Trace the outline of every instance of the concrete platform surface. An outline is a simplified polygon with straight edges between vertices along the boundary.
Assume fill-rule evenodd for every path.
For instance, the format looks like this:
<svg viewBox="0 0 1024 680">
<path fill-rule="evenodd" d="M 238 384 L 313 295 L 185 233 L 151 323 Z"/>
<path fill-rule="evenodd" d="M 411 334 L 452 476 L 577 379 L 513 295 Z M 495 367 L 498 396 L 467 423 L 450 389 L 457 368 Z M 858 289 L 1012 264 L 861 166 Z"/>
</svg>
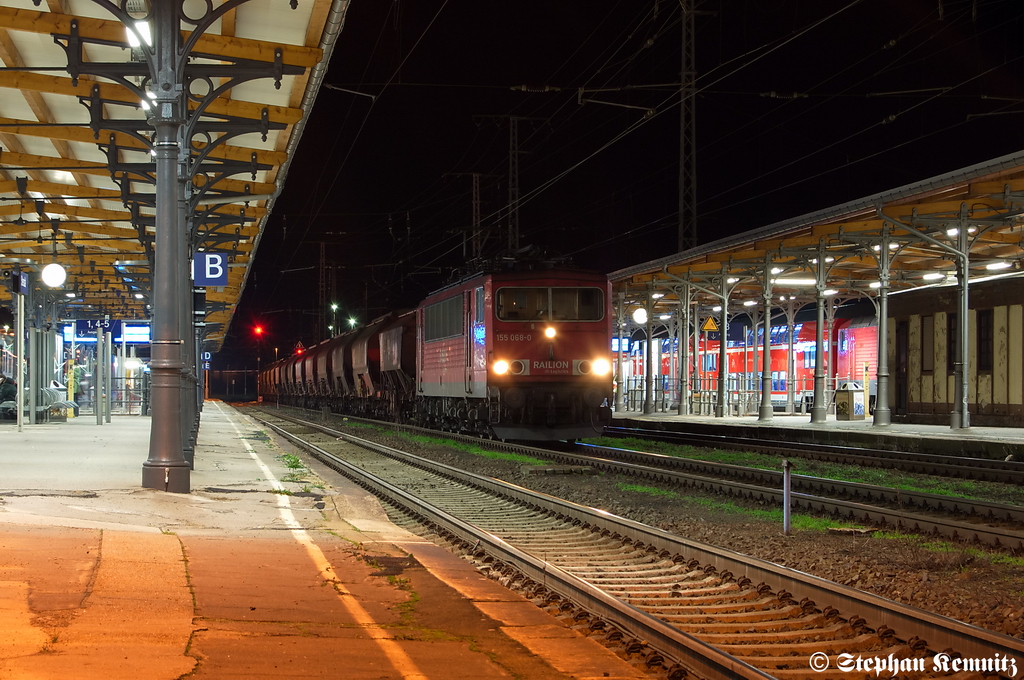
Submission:
<svg viewBox="0 0 1024 680">
<path fill-rule="evenodd" d="M 471 565 L 391 523 L 375 499 L 360 488 L 310 463 L 307 469 L 288 468 L 282 454 L 300 454 L 263 431 L 241 411 L 219 402 L 206 402 L 189 494 L 174 494 L 141 488 L 142 464 L 148 456 L 149 418 L 121 416 L 102 426 L 87 418 L 34 426 L 0 425 L 0 679 L 150 679 L 196 678 L 495 679 L 642 678 L 646 675 L 597 643 L 570 630 L 517 595 L 481 576 Z"/>
</svg>

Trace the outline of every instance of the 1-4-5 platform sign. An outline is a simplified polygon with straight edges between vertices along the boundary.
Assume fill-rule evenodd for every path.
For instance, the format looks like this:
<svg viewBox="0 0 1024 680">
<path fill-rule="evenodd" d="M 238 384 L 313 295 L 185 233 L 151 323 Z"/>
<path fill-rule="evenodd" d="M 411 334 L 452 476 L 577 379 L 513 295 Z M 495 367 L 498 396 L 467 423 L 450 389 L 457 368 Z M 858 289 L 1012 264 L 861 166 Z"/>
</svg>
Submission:
<svg viewBox="0 0 1024 680">
<path fill-rule="evenodd" d="M 75 337 L 81 338 L 86 337 L 94 337 L 97 331 L 101 329 L 105 332 L 110 332 L 113 337 L 119 337 L 122 332 L 122 320 L 100 319 L 102 320 L 75 320 Z"/>
</svg>

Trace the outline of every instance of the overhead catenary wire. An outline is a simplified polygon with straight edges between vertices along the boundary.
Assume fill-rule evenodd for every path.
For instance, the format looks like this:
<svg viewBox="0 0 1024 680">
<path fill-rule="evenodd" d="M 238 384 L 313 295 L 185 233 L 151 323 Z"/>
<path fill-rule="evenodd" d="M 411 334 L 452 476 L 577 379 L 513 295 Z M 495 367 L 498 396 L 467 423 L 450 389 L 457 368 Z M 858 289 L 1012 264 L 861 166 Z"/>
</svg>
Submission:
<svg viewBox="0 0 1024 680">
<path fill-rule="evenodd" d="M 636 121 L 623 130 L 619 131 L 613 138 L 603 143 L 600 147 L 583 158 L 520 197 L 519 203 L 520 207 L 532 200 L 566 176 L 653 119 L 673 109 L 678 103 L 676 91 L 657 106 L 654 114 Z M 860 3 L 863 0 L 854 0 L 842 8 L 813 23 L 791 36 L 766 49 L 758 50 L 760 53 L 754 56 L 731 71 L 721 75 L 705 85 L 701 89 L 709 88 L 742 69 L 747 67 L 805 34 L 848 9 Z M 492 220 L 508 211 L 507 205 L 485 216 L 483 220 Z M 457 249 L 457 245 L 447 249 L 449 253 Z M 436 241 L 438 247 L 442 246 L 445 240 Z M 668 107 L 664 106 L 669 102 L 673 102 Z"/>
<path fill-rule="evenodd" d="M 519 204 L 521 206 L 534 199 L 548 188 L 584 164 L 636 130 L 679 105 L 678 96 L 679 90 L 653 108 L 654 113 L 634 122 L 581 160 L 571 165 L 556 175 L 520 197 Z M 716 84 L 765 57 L 849 9 L 861 3 L 864 0 L 853 0 L 843 7 L 822 18 L 767 50 L 745 62 L 736 68 L 698 87 L 694 95 Z M 498 213 L 489 214 L 485 219 L 489 219 Z"/>
</svg>

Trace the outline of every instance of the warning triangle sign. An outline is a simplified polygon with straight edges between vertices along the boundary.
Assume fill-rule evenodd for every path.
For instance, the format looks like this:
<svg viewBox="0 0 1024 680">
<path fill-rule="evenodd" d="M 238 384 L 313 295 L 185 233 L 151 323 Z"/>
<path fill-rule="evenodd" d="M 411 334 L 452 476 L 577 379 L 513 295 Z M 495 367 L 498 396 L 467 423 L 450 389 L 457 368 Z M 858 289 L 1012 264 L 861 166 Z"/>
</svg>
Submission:
<svg viewBox="0 0 1024 680">
<path fill-rule="evenodd" d="M 701 331 L 706 332 L 716 332 L 720 329 L 713 315 L 706 318 L 701 326 Z"/>
</svg>

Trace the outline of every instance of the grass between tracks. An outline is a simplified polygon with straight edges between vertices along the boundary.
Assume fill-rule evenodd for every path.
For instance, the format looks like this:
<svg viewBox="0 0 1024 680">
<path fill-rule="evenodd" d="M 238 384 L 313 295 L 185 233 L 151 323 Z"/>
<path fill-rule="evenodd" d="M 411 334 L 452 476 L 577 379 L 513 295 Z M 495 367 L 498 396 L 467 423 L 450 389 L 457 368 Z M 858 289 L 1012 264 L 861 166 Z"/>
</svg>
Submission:
<svg viewBox="0 0 1024 680">
<path fill-rule="evenodd" d="M 475 444 L 459 442 L 453 440 L 412 434 L 399 431 L 390 431 L 390 434 L 414 443 L 429 445 L 442 446 L 494 460 L 499 460 L 521 464 L 535 466 L 550 465 L 550 461 L 546 461 L 529 456 L 518 454 L 494 451 Z M 349 427 L 357 427 L 366 429 L 383 430 L 384 428 L 369 424 L 346 421 L 345 425 Z"/>
<path fill-rule="evenodd" d="M 916 568 L 948 570 L 948 569 L 965 569 L 968 565 L 987 564 L 1024 567 L 1024 558 L 1003 552 L 981 548 L 961 543 L 937 540 L 926 536 L 888 531 L 876 531 L 869 535 L 870 539 L 894 542 L 901 546 L 901 554 Z M 744 515 L 751 519 L 765 521 L 782 528 L 782 509 L 767 510 L 740 506 L 730 501 L 719 501 L 680 494 L 664 488 L 624 483 L 617 483 L 618 488 L 623 491 L 675 500 L 710 511 Z M 792 527 L 796 530 L 823 532 L 835 528 L 849 527 L 851 523 L 797 513 L 791 515 Z"/>
<path fill-rule="evenodd" d="M 909 491 L 922 492 L 961 498 L 1024 505 L 1024 488 L 1009 484 L 958 479 L 818 461 L 792 457 L 790 461 L 796 474 L 889 487 Z M 601 437 L 585 440 L 585 443 L 606 447 L 627 449 L 684 458 L 770 470 L 781 471 L 781 456 L 750 452 L 728 451 L 637 439 Z"/>
<path fill-rule="evenodd" d="M 871 535 L 873 539 L 892 541 L 907 547 L 907 549 L 915 550 L 935 556 L 930 561 L 931 565 L 949 568 L 962 568 L 977 562 L 1014 567 L 1024 567 L 1024 558 L 1003 552 L 981 548 L 972 545 L 937 540 L 925 536 L 888 531 L 878 531 Z"/>
<path fill-rule="evenodd" d="M 698 506 L 704 509 L 732 514 L 744 514 L 752 518 L 777 523 L 781 527 L 783 520 L 782 508 L 769 510 L 743 507 L 730 501 L 720 501 L 698 498 L 688 495 L 682 495 L 674 491 L 655 487 L 623 483 L 616 484 L 621 491 L 677 499 L 688 504 Z M 849 526 L 849 522 L 840 522 L 829 519 L 794 513 L 791 518 L 793 528 L 802 530 L 823 531 L 833 528 Z"/>
<path fill-rule="evenodd" d="M 443 446 L 494 460 L 499 460 L 533 466 L 550 465 L 550 461 L 546 461 L 525 455 L 490 450 L 475 444 L 459 442 L 450 440 L 406 433 L 395 433 L 399 436 L 410 441 L 422 444 Z"/>
</svg>

